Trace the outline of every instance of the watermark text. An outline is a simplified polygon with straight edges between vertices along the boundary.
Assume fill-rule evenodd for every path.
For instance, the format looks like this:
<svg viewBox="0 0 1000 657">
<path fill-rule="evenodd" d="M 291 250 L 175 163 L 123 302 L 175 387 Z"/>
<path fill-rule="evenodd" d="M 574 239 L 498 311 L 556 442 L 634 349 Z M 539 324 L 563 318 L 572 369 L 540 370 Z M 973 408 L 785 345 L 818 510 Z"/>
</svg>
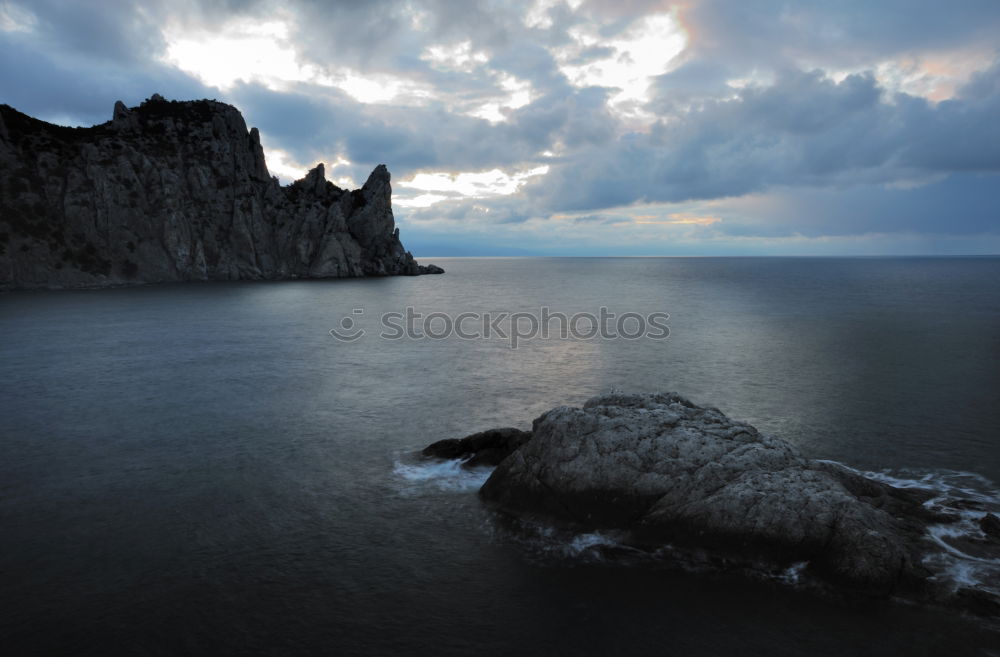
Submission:
<svg viewBox="0 0 1000 657">
<path fill-rule="evenodd" d="M 542 305 L 537 312 L 513 312 L 499 311 L 448 313 L 442 312 L 421 312 L 410 306 L 400 311 L 382 313 L 378 318 L 378 337 L 388 340 L 443 340 L 451 338 L 466 340 L 485 339 L 506 341 L 512 350 L 527 341 L 539 339 L 588 340 L 644 339 L 663 340 L 670 336 L 669 314 L 665 312 L 642 313 L 632 312 L 616 313 L 603 306 L 595 313 L 588 312 L 562 313 Z M 330 330 L 330 334 L 339 341 L 352 342 L 364 337 L 370 332 L 361 326 L 364 313 L 364 308 L 354 308 L 352 313 L 342 318 L 338 327 Z"/>
</svg>

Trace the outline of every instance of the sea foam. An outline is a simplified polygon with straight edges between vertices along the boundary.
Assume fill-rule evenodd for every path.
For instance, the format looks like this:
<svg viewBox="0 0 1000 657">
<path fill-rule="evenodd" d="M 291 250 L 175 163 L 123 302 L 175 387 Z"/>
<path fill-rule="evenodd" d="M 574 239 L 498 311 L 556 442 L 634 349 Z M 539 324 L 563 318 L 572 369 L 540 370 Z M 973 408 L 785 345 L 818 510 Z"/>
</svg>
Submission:
<svg viewBox="0 0 1000 657">
<path fill-rule="evenodd" d="M 998 550 L 992 546 L 978 523 L 986 513 L 1000 514 L 1000 490 L 991 480 L 976 473 L 951 470 L 921 470 L 909 469 L 870 471 L 861 471 L 837 464 L 868 478 L 900 488 L 914 488 L 929 491 L 933 496 L 924 503 L 927 508 L 957 518 L 955 522 L 932 524 L 927 528 L 927 538 L 938 549 L 929 551 L 924 560 L 924 565 L 931 569 L 935 579 L 955 589 L 965 587 L 977 588 L 1000 598 L 1000 560 L 997 556 Z"/>
<path fill-rule="evenodd" d="M 430 490 L 449 492 L 472 492 L 478 490 L 489 477 L 494 468 L 466 468 L 462 466 L 468 459 L 412 461 L 397 459 L 394 464 L 393 473 L 407 483 L 411 491 Z"/>
</svg>

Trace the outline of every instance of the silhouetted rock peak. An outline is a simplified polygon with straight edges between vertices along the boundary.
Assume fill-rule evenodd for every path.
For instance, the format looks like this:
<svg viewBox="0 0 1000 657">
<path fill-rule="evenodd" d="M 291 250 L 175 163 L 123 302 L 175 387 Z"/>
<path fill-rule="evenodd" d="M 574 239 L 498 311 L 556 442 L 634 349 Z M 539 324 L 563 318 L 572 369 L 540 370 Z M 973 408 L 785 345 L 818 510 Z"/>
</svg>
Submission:
<svg viewBox="0 0 1000 657">
<path fill-rule="evenodd" d="M 385 164 L 378 164 L 375 168 L 369 176 L 369 177 L 365 184 L 365 187 L 376 184 L 389 184 L 391 176 Z"/>
<path fill-rule="evenodd" d="M 325 168 L 323 163 L 319 163 L 317 166 L 310 170 L 302 180 L 303 185 L 308 189 L 314 193 L 319 194 L 325 191 L 327 181 L 325 177 Z"/>
<path fill-rule="evenodd" d="M 362 189 L 347 192 L 326 180 L 324 164 L 319 164 L 302 179 L 284 188 L 268 171 L 258 129 L 249 129 L 237 108 L 214 100 L 170 101 L 155 93 L 136 108 L 115 102 L 112 121 L 87 128 L 70 128 L 39 121 L 5 105 L 0 107 L 0 288 L 93 286 L 164 281 L 344 277 L 423 273 L 400 242 L 392 214 L 390 176 L 384 164 L 375 168 Z"/>
<path fill-rule="evenodd" d="M 117 121 L 129 117 L 130 112 L 121 100 L 115 102 L 113 113 L 113 120 Z"/>
</svg>

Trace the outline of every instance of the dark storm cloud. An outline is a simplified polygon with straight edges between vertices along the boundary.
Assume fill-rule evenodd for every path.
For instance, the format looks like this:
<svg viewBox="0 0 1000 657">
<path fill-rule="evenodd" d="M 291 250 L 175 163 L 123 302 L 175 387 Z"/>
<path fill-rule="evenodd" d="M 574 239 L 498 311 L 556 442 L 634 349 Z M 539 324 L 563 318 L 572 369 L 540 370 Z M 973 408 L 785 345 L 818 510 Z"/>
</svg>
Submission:
<svg viewBox="0 0 1000 657">
<path fill-rule="evenodd" d="M 727 95 L 726 81 L 744 76 L 791 69 L 869 70 L 895 56 L 910 61 L 953 51 L 995 53 L 997 49 L 996 33 L 1000 33 L 1000 4 L 991 0 L 962 0 L 946 4 L 935 0 L 888 0 L 884 2 L 829 3 L 822 0 L 804 0 L 792 3 L 785 0 L 763 0 L 751 3 L 737 3 L 720 0 L 695 0 L 681 3 L 681 17 L 693 36 L 682 65 L 657 79 L 654 85 L 654 104 L 659 111 L 669 111 L 678 101 Z"/>
<path fill-rule="evenodd" d="M 147 12 L 137 3 L 115 0 L 95 3 L 71 2 L 56 0 L 34 0 L 30 2 L 10 2 L 34 20 L 32 39 L 38 46 L 55 54 L 71 53 L 76 57 L 86 57 L 102 63 L 142 58 L 145 53 L 155 54 L 163 48 L 164 41 L 155 17 L 159 7 L 153 3 L 151 12 Z"/>
<path fill-rule="evenodd" d="M 318 158 L 338 151 L 351 161 L 367 165 L 390 162 L 397 177 L 421 168 L 483 168 L 498 163 L 508 166 L 532 155 L 535 149 L 522 138 L 521 147 L 505 141 L 505 136 L 491 129 L 487 121 L 471 117 L 450 115 L 441 107 L 406 108 L 364 105 L 341 92 L 311 89 L 307 84 L 301 92 L 277 92 L 255 85 L 244 85 L 233 90 L 232 94 L 244 111 L 248 120 L 282 148 L 289 151 L 299 162 L 311 162 Z"/>
<path fill-rule="evenodd" d="M 806 59 L 813 65 L 851 66 L 869 64 L 872 59 L 915 50 L 937 50 L 964 46 L 980 41 L 993 46 L 1000 26 L 1000 4 L 992 0 L 962 0 L 954 2 L 941 2 L 937 0 L 896 0 L 832 2 L 825 0 L 760 0 L 753 2 L 727 2 L 723 0 L 698 0 L 685 3 L 684 17 L 694 31 L 696 49 L 704 56 L 742 61 L 752 66 L 764 63 L 779 64 Z"/>
<path fill-rule="evenodd" d="M 476 170 L 514 167 L 539 160 L 539 152 L 560 143 L 573 147 L 594 146 L 611 142 L 613 121 L 605 108 L 607 90 L 598 88 L 566 89 L 564 94 L 548 94 L 512 112 L 508 122 L 492 125 L 484 119 L 451 114 L 439 103 L 423 107 L 397 107 L 390 105 L 368 105 L 357 101 L 340 91 L 306 85 L 298 92 L 276 92 L 257 85 L 239 85 L 229 93 L 242 109 L 249 123 L 258 127 L 265 136 L 293 154 L 299 162 L 308 163 L 339 150 L 350 161 L 368 166 L 390 161 L 398 178 L 421 169 Z"/>
<path fill-rule="evenodd" d="M 802 235 L 809 237 L 855 235 L 873 232 L 906 232 L 937 235 L 974 235 L 995 232 L 1000 224 L 1000 206 L 997 202 L 997 177 L 985 174 L 964 173 L 949 175 L 942 180 L 913 188 L 861 185 L 844 189 L 812 188 L 782 189 L 765 208 L 751 212 L 746 221 L 730 221 L 726 227 L 727 235 L 759 236 L 764 231 L 773 236 Z"/>
<path fill-rule="evenodd" d="M 63 0 L 6 0 L 6 4 L 21 15 L 30 17 L 31 40 L 36 47 L 46 50 L 55 58 L 62 56 L 91 59 L 93 63 L 134 64 L 156 59 L 167 46 L 162 31 L 168 21 L 211 28 L 236 14 L 257 15 L 263 3 L 256 0 L 147 0 L 143 2 L 128 0 L 102 0 L 98 2 L 74 2 Z"/>
<path fill-rule="evenodd" d="M 736 69 L 723 62 L 708 60 L 690 59 L 668 73 L 657 77 L 652 85 L 658 108 L 661 112 L 669 109 L 678 102 L 686 103 L 692 98 L 725 96 L 733 91 L 726 83 L 727 79 L 738 77 Z"/>
<path fill-rule="evenodd" d="M 32 41 L 14 36 L 0 39 L 0 101 L 27 113 L 44 119 L 66 121 L 73 124 L 90 125 L 110 120 L 114 101 L 122 100 L 129 105 L 136 105 L 155 92 L 173 98 L 198 98 L 219 96 L 218 90 L 210 88 L 175 68 L 155 62 L 122 65 L 110 62 L 95 67 L 91 62 L 59 54 Z"/>
<path fill-rule="evenodd" d="M 117 0 L 88 3 L 53 0 L 34 0 L 27 2 L 8 0 L 7 7 L 19 17 L 25 18 L 29 29 L 0 32 L 0 101 L 42 118 L 55 118 L 77 124 L 92 124 L 109 120 L 114 100 L 122 100 L 131 106 L 156 93 L 173 98 L 221 97 L 221 93 L 161 60 L 166 43 L 161 29 L 170 17 L 200 25 L 211 25 L 223 20 L 233 11 L 248 11 L 255 3 L 235 0 L 152 2 L 139 3 Z"/>
<path fill-rule="evenodd" d="M 979 237 L 993 236 L 989 243 L 995 248 L 1000 241 L 996 239 L 1000 216 L 996 201 L 996 177 L 986 174 L 950 174 L 915 188 L 878 185 L 856 185 L 845 188 L 795 187 L 774 189 L 768 194 L 751 198 L 737 198 L 714 202 L 710 210 L 722 219 L 712 227 L 719 237 L 750 239 L 834 240 L 859 236 L 923 236 L 929 243 L 949 237 L 965 238 L 967 243 Z"/>
<path fill-rule="evenodd" d="M 923 99 L 903 94 L 887 95 L 869 75 L 852 75 L 837 83 L 819 73 L 786 72 L 770 87 L 745 89 L 733 100 L 707 102 L 668 122 L 658 122 L 650 135 L 625 135 L 612 146 L 596 149 L 555 167 L 545 180 L 533 184 L 530 192 L 552 211 L 598 209 L 642 201 L 674 202 L 737 196 L 781 185 L 840 186 L 874 183 L 892 183 L 956 171 L 1000 172 L 1000 134 L 995 117 L 1000 115 L 1000 96 L 995 91 L 999 65 L 976 77 L 958 98 L 934 105 Z"/>
<path fill-rule="evenodd" d="M 393 0 L 372 0 L 367 2 L 346 1 L 338 2 L 295 2 L 287 4 L 298 27 L 296 35 L 297 47 L 306 58 L 319 63 L 334 61 L 362 70 L 377 70 L 422 69 L 426 66 L 413 56 L 429 43 L 471 41 L 478 49 L 499 49 L 510 44 L 513 34 L 523 29 L 517 7 L 474 0 L 426 0 L 414 3 L 404 3 Z"/>
<path fill-rule="evenodd" d="M 523 197 L 515 196 L 502 196 L 489 199 L 474 198 L 449 199 L 427 208 L 408 208 L 395 211 L 410 225 L 416 225 L 422 222 L 436 222 L 443 221 L 450 222 L 450 231 L 464 224 L 480 225 L 485 224 L 489 226 L 520 224 L 532 219 L 532 209 Z M 470 222 L 469 218 L 476 218 L 477 222 Z"/>
</svg>

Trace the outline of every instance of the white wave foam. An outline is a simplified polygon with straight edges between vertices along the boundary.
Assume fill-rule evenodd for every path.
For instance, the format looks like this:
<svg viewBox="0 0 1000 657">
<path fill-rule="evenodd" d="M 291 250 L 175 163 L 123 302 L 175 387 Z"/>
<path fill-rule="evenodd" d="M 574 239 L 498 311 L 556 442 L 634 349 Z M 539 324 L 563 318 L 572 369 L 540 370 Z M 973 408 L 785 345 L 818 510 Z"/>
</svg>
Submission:
<svg viewBox="0 0 1000 657">
<path fill-rule="evenodd" d="M 956 539 L 978 538 L 977 534 L 983 534 L 978 528 L 965 527 L 963 522 L 953 524 L 943 525 L 933 525 L 929 527 L 928 532 L 931 537 L 945 552 L 968 561 L 1000 567 L 1000 558 L 981 558 L 963 551 L 947 540 Z"/>
<path fill-rule="evenodd" d="M 1000 596 L 1000 559 L 970 554 L 968 550 L 987 539 L 979 524 L 985 513 L 1000 514 L 1000 489 L 987 478 L 975 473 L 950 470 L 921 471 L 909 469 L 872 472 L 856 470 L 838 462 L 828 461 L 856 473 L 898 488 L 915 488 L 928 491 L 934 495 L 923 504 L 928 508 L 958 518 L 955 522 L 929 525 L 926 536 L 941 551 L 928 554 L 923 564 L 935 572 L 934 578 L 955 588 L 972 587 Z"/>
<path fill-rule="evenodd" d="M 583 563 L 606 562 L 610 560 L 620 561 L 624 555 L 649 557 L 649 555 L 627 544 L 626 533 L 608 530 L 579 533 L 563 528 L 532 520 L 521 519 L 515 520 L 512 526 L 494 519 L 491 525 L 495 538 L 504 542 L 511 541 L 519 545 L 529 556 L 545 563 L 555 562 Z M 610 557 L 610 553 L 614 553 L 614 557 Z"/>
<path fill-rule="evenodd" d="M 801 561 L 793 564 L 778 575 L 777 579 L 787 584 L 794 585 L 799 584 L 803 579 L 804 573 L 809 564 L 809 561 Z"/>
<path fill-rule="evenodd" d="M 468 468 L 462 467 L 466 460 L 455 459 L 443 461 L 433 460 L 411 462 L 395 461 L 393 470 L 394 474 L 418 489 L 429 488 L 446 492 L 468 492 L 478 490 L 485 482 L 494 469 L 482 467 Z"/>
<path fill-rule="evenodd" d="M 621 547 L 620 542 L 613 537 L 599 532 L 592 532 L 576 535 L 564 546 L 564 550 L 569 556 L 600 555 L 603 548 L 610 548 Z"/>
</svg>

